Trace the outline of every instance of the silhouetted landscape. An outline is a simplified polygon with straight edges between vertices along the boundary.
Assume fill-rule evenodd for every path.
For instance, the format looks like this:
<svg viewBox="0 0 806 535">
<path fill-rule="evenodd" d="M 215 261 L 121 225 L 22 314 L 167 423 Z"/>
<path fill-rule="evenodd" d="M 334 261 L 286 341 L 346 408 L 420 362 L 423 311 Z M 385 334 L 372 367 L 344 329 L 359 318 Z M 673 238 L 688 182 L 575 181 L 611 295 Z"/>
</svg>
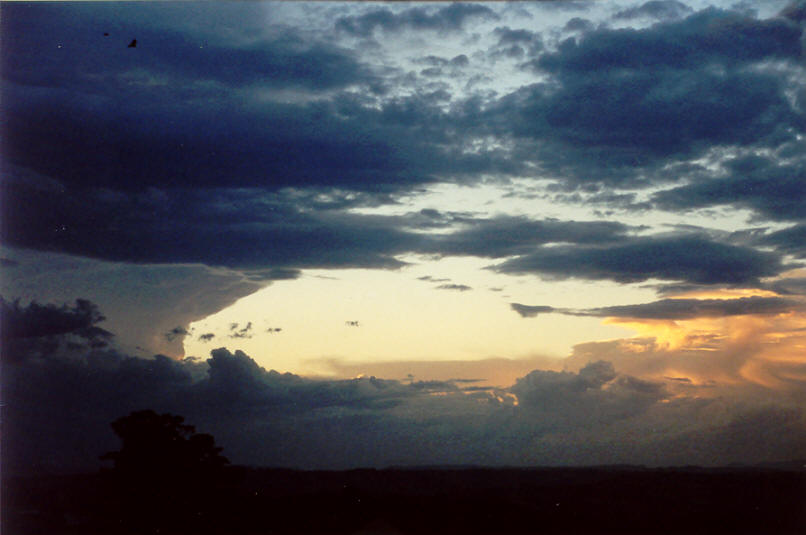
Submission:
<svg viewBox="0 0 806 535">
<path fill-rule="evenodd" d="M 552 468 L 521 469 L 435 468 L 333 471 L 304 471 L 231 467 L 215 482 L 177 482 L 174 495 L 160 487 L 139 495 L 134 488 L 120 488 L 111 472 L 68 476 L 12 478 L 3 482 L 3 532 L 8 534 L 173 533 L 757 533 L 802 533 L 806 525 L 806 509 L 803 498 L 806 487 L 806 472 L 789 467 L 773 468 L 752 467 L 713 469 L 648 469 L 637 467 Z"/>
<path fill-rule="evenodd" d="M 806 462 L 704 469 L 693 467 L 651 469 L 637 466 L 609 466 L 582 468 L 520 468 L 436 467 L 308 471 L 230 466 L 210 434 L 199 434 L 179 416 L 143 410 L 115 420 L 111 426 L 123 443 L 120 450 L 100 456 L 114 465 L 94 474 L 7 478 L 3 487 L 3 530 L 11 534 L 104 533 L 631 533 L 800 533 L 806 526 Z"/>
</svg>

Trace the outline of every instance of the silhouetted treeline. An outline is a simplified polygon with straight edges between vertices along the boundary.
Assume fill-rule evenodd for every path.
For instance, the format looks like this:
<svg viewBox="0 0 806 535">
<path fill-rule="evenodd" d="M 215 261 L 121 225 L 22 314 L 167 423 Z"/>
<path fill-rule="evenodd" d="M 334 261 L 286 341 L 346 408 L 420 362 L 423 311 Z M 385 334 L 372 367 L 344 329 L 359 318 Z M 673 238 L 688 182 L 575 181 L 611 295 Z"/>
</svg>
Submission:
<svg viewBox="0 0 806 535">
<path fill-rule="evenodd" d="M 139 410 L 116 420 L 110 425 L 122 442 L 120 450 L 106 453 L 100 459 L 113 461 L 113 468 L 105 472 L 106 485 L 116 498 L 110 509 L 119 522 L 128 528 L 146 532 L 176 529 L 192 526 L 197 529 L 207 521 L 208 511 L 215 510 L 218 493 L 225 483 L 227 475 L 223 469 L 229 462 L 210 434 L 195 432 L 195 427 L 184 423 L 184 417 L 171 414 L 159 414 L 151 410 Z"/>
<path fill-rule="evenodd" d="M 531 469 L 399 469 L 328 472 L 226 467 L 226 476 L 181 486 L 188 494 L 169 497 L 155 489 L 154 499 L 130 502 L 112 471 L 83 476 L 17 478 L 3 481 L 3 533 L 17 534 L 102 533 L 359 533 L 509 533 L 803 533 L 806 527 L 806 472 L 802 468 L 648 469 L 630 467 Z"/>
</svg>

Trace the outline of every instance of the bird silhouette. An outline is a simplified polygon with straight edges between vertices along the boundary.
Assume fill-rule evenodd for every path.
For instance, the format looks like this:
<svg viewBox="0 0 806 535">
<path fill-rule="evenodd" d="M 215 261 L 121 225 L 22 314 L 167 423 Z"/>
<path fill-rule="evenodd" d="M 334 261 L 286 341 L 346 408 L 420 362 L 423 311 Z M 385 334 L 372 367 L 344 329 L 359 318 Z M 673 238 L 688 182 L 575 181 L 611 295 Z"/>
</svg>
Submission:
<svg viewBox="0 0 806 535">
<path fill-rule="evenodd" d="M 137 45 L 137 41 L 138 40 L 134 39 L 129 43 L 128 48 L 135 48 Z"/>
</svg>

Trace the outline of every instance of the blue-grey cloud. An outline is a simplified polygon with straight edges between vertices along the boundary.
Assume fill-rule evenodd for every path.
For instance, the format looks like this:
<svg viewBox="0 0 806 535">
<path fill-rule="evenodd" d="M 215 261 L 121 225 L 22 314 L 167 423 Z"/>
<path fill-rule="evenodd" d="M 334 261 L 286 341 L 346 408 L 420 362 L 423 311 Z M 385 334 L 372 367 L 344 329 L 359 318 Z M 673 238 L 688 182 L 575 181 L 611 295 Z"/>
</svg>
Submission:
<svg viewBox="0 0 806 535">
<path fill-rule="evenodd" d="M 555 311 L 555 308 L 550 306 L 536 305 L 526 305 L 519 303 L 510 303 L 510 307 L 522 317 L 527 318 L 536 317 L 540 314 L 545 313 L 551 313 Z"/>
<path fill-rule="evenodd" d="M 804 304 L 796 300 L 778 297 L 770 297 L 753 296 L 733 299 L 665 299 L 645 304 L 612 306 L 563 312 L 577 315 L 607 317 L 617 317 L 647 319 L 690 319 L 704 317 L 717 317 L 754 314 L 759 315 L 780 314 L 804 309 Z"/>
<path fill-rule="evenodd" d="M 626 418 L 641 413 L 669 394 L 663 384 L 617 374 L 612 364 L 605 361 L 598 361 L 587 364 L 577 373 L 536 370 L 517 380 L 510 390 L 517 395 L 519 403 L 526 410 L 544 412 L 549 414 L 546 418 L 552 425 L 567 426 L 558 418 L 553 418 L 549 415 L 554 412 L 555 417 L 573 417 L 579 422 L 598 423 Z"/>
<path fill-rule="evenodd" d="M 568 21 L 564 27 L 564 30 L 568 31 L 572 31 L 585 32 L 592 30 L 595 26 L 590 20 L 578 17 L 574 17 Z"/>
<path fill-rule="evenodd" d="M 773 232 L 758 239 L 758 244 L 766 246 L 772 246 L 785 253 L 793 255 L 799 258 L 806 258 L 806 224 L 802 223 L 777 231 Z"/>
<path fill-rule="evenodd" d="M 716 242 L 697 235 L 681 235 L 660 237 L 641 237 L 608 246 L 566 246 L 544 247 L 535 252 L 508 260 L 490 268 L 501 273 L 532 273 L 551 278 L 581 278 L 597 280 L 611 280 L 622 283 L 637 282 L 653 279 L 689 282 L 699 284 L 759 284 L 759 278 L 777 275 L 787 269 L 780 255 L 751 248 Z"/>
<path fill-rule="evenodd" d="M 392 255 L 413 249 L 422 238 L 397 228 L 398 222 L 358 216 L 319 216 L 304 213 L 281 201 L 273 201 L 270 193 L 257 191 L 150 190 L 144 193 L 97 191 L 70 188 L 59 191 L 44 191 L 25 186 L 10 185 L 4 189 L 6 202 L 13 199 L 18 202 L 3 211 L 2 239 L 9 245 L 48 250 L 117 261 L 199 263 L 247 268 L 251 277 L 273 279 L 295 277 L 294 268 L 320 266 L 396 267 L 401 265 Z"/>
<path fill-rule="evenodd" d="M 617 19 L 631 19 L 644 17 L 662 20 L 675 19 L 680 18 L 692 12 L 693 9 L 676 0 L 651 0 L 640 6 L 629 8 L 619 12 L 613 16 Z"/>
<path fill-rule="evenodd" d="M 377 9 L 358 16 L 348 16 L 340 18 L 335 25 L 337 30 L 359 37 L 371 37 L 376 30 L 380 29 L 387 32 L 395 32 L 405 29 L 447 31 L 456 31 L 461 29 L 467 20 L 475 18 L 485 20 L 499 20 L 498 15 L 488 7 L 475 4 L 455 3 L 435 10 L 422 7 L 407 9 L 397 14 L 387 8 Z"/>
<path fill-rule="evenodd" d="M 786 278 L 780 279 L 774 282 L 770 283 L 769 288 L 774 291 L 783 295 L 806 295 L 806 277 L 795 277 L 791 278 Z"/>
<path fill-rule="evenodd" d="M 497 42 L 493 50 L 494 55 L 504 54 L 513 57 L 527 54 L 531 57 L 543 50 L 544 46 L 542 37 L 539 33 L 524 29 L 512 29 L 507 26 L 494 28 L 493 35 L 497 38 Z M 520 54 L 514 52 L 520 50 Z"/>
<path fill-rule="evenodd" d="M 350 53 L 333 45 L 310 41 L 295 33 L 287 32 L 274 35 L 254 36 L 249 40 L 228 40 L 210 33 L 200 33 L 189 25 L 173 30 L 154 23 L 171 9 L 141 9 L 138 17 L 122 18 L 132 14 L 129 7 L 116 14 L 106 7 L 89 10 L 81 6 L 52 5 L 48 6 L 12 6 L 4 18 L 4 76 L 18 84 L 46 87 L 71 87 L 102 94 L 110 89 L 130 93 L 131 87 L 126 82 L 126 76 L 132 76 L 139 71 L 144 78 L 142 82 L 164 83 L 163 75 L 174 81 L 214 82 L 234 87 L 246 84 L 303 89 L 327 89 L 365 82 L 368 74 Z M 122 26 L 112 38 L 103 36 L 100 29 L 103 24 Z M 126 50 L 125 45 L 134 34 L 138 43 L 136 49 Z M 238 11 L 223 5 L 220 11 Z M 207 13 L 212 18 L 222 14 Z M 109 87 L 97 87 L 99 83 Z"/>
<path fill-rule="evenodd" d="M 518 303 L 510 303 L 511 308 L 523 317 L 535 317 L 543 313 L 553 313 L 576 316 L 609 317 L 641 319 L 681 320 L 708 317 L 719 317 L 741 315 L 773 315 L 793 312 L 806 309 L 806 304 L 797 300 L 783 297 L 770 297 L 753 296 L 731 299 L 688 299 L 684 298 L 664 299 L 654 302 L 631 305 L 620 305 L 582 309 L 560 308 L 542 305 L 526 305 Z M 769 285 L 771 289 L 778 290 L 786 294 L 797 294 L 803 279 L 791 279 L 787 286 L 785 278 L 782 282 Z"/>
<path fill-rule="evenodd" d="M 767 219 L 780 220 L 798 220 L 806 218 L 803 208 L 803 200 L 806 196 L 806 160 L 783 163 L 768 157 L 754 156 L 732 159 L 725 163 L 726 174 L 718 178 L 704 179 L 687 185 L 657 192 L 652 198 L 655 205 L 663 209 L 672 210 L 681 210 L 719 205 L 731 205 L 752 210 Z"/>
<path fill-rule="evenodd" d="M 795 139 L 804 126 L 802 108 L 790 99 L 799 89 L 789 77 L 748 66 L 761 62 L 778 61 L 795 77 L 795 65 L 803 59 L 802 28 L 791 20 L 780 17 L 764 20 L 751 19 L 733 12 L 707 9 L 681 20 L 639 29 L 611 29 L 603 27 L 585 33 L 583 37 L 566 39 L 553 51 L 523 65 L 549 77 L 549 82 L 524 87 L 483 110 L 468 111 L 467 120 L 494 131 L 513 135 L 523 145 L 517 153 L 555 175 L 569 187 L 600 184 L 640 186 L 648 181 L 677 181 L 680 177 L 663 170 L 670 160 L 687 160 L 716 145 L 778 147 Z"/>
<path fill-rule="evenodd" d="M 68 350 L 69 352 L 105 348 L 112 340 L 114 334 L 97 325 L 105 320 L 95 304 L 85 299 L 77 299 L 74 306 L 49 304 L 42 305 L 34 301 L 24 306 L 17 300 L 9 303 L 0 295 L 0 338 L 2 358 L 14 361 L 20 360 L 29 355 L 45 356 L 51 353 Z"/>
<path fill-rule="evenodd" d="M 446 255 L 468 255 L 493 258 L 522 254 L 533 251 L 536 246 L 552 243 L 598 244 L 605 243 L 615 243 L 626 239 L 630 231 L 638 229 L 621 223 L 612 222 L 541 220 L 533 220 L 523 217 L 500 216 L 492 219 L 464 220 L 465 228 L 433 239 L 432 246 L 434 253 Z"/>
</svg>

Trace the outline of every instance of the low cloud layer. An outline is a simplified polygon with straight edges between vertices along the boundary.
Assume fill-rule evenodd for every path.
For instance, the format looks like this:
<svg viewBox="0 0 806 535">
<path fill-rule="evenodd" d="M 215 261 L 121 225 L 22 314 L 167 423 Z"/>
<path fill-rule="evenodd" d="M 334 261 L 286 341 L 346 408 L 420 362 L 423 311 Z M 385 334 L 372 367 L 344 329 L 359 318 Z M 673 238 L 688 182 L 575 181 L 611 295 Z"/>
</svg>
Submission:
<svg viewBox="0 0 806 535">
<path fill-rule="evenodd" d="M 780 255 L 741 246 L 720 243 L 698 235 L 682 235 L 678 236 L 641 237 L 623 241 L 610 246 L 559 246 L 541 249 L 537 252 L 517 257 L 491 267 L 499 273 L 533 273 L 556 279 L 579 278 L 597 280 L 611 280 L 624 283 L 645 281 L 651 279 L 682 281 L 698 284 L 759 284 L 759 279 L 777 275 L 792 267 L 786 265 Z"/>
<path fill-rule="evenodd" d="M 773 315 L 805 310 L 806 304 L 799 300 L 779 297 L 768 297 L 752 296 L 729 299 L 687 299 L 683 298 L 667 299 L 643 304 L 614 306 L 585 309 L 561 309 L 543 305 L 526 305 L 518 303 L 511 303 L 511 308 L 523 317 L 534 317 L 544 313 L 556 313 L 574 316 L 586 316 L 616 318 L 652 319 L 665 320 L 681 320 L 699 318 L 716 318 L 741 315 Z"/>
<path fill-rule="evenodd" d="M 623 462 L 652 464 L 753 462 L 787 459 L 806 444 L 806 421 L 801 410 L 773 390 L 765 390 L 768 401 L 765 409 L 748 409 L 743 401 L 753 390 L 722 390 L 722 397 L 708 397 L 708 385 L 699 387 L 676 379 L 648 380 L 621 372 L 618 365 L 602 360 L 585 362 L 577 371 L 532 370 L 509 387 L 468 387 L 464 380 L 388 380 L 372 377 L 344 380 L 315 380 L 262 368 L 244 352 L 215 349 L 208 360 L 130 357 L 108 349 L 86 347 L 78 352 L 27 353 L 9 361 L 4 345 L 3 372 L 6 436 L 3 459 L 9 473 L 90 469 L 97 466 L 97 455 L 114 447 L 114 436 L 107 425 L 114 419 L 133 410 L 148 408 L 182 414 L 201 431 L 212 433 L 234 463 L 305 468 L 340 468 L 402 464 L 469 464 L 518 465 L 590 464 Z M 743 446 L 746 437 L 759 433 L 771 437 L 760 451 Z M 693 435 L 699 436 L 696 448 L 685 440 Z"/>
</svg>

